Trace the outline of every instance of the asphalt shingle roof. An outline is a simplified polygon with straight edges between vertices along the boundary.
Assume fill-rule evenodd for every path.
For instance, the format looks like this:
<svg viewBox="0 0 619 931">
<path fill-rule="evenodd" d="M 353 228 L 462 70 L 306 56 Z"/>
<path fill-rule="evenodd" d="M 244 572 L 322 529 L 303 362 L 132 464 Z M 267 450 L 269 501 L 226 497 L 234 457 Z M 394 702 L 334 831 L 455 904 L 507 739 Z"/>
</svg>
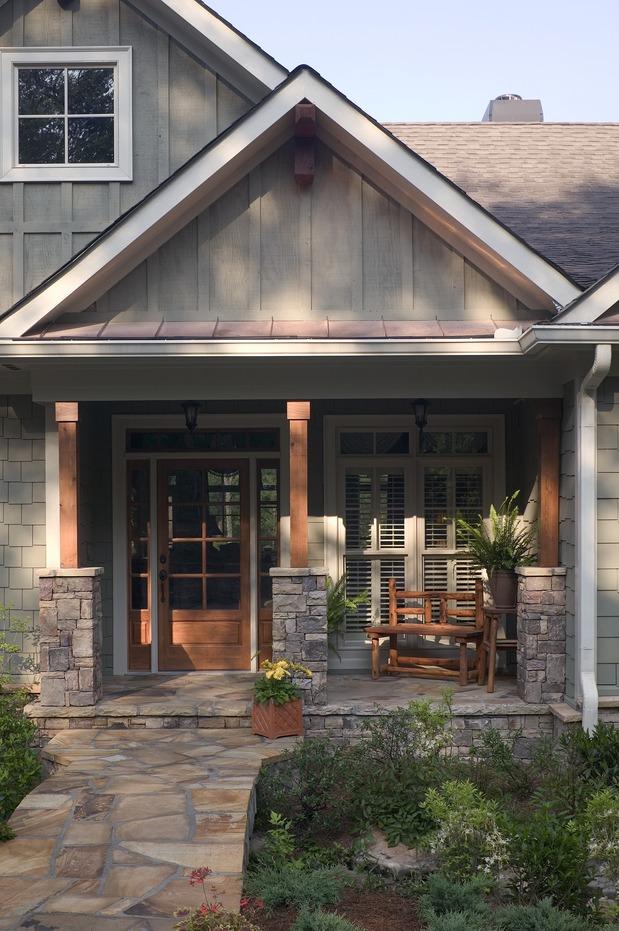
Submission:
<svg viewBox="0 0 619 931">
<path fill-rule="evenodd" d="M 619 124 L 507 123 L 386 123 L 386 128 L 460 187 L 468 194 L 542 254 L 565 270 L 580 285 L 587 288 L 619 262 Z"/>
</svg>

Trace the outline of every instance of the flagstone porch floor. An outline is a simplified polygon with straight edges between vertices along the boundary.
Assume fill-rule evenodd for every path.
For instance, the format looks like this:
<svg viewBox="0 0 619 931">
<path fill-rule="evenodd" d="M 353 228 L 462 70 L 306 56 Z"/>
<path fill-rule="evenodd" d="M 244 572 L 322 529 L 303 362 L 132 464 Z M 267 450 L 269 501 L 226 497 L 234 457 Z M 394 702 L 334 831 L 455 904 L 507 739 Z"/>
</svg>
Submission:
<svg viewBox="0 0 619 931">
<path fill-rule="evenodd" d="M 117 676 L 104 679 L 104 698 L 96 707 L 100 715 L 135 716 L 177 716 L 250 717 L 255 674 L 239 672 L 220 673 L 186 673 Z M 449 680 L 437 680 L 407 676 L 385 676 L 373 681 L 368 673 L 329 674 L 328 681 L 327 704 L 312 711 L 324 714 L 375 714 L 377 704 L 382 710 L 402 706 L 417 698 L 438 700 L 447 688 L 451 689 L 456 712 L 481 712 L 485 709 L 538 713 L 547 706 L 529 705 L 518 698 L 515 678 L 497 677 L 495 693 L 487 693 L 485 688 L 473 684 L 463 687 L 454 686 Z"/>
<path fill-rule="evenodd" d="M 245 731 L 74 729 L 58 734 L 42 752 L 56 771 L 22 801 L 9 821 L 17 837 L 0 846 L 0 930 L 37 929 L 65 931 L 168 931 L 174 926 L 173 912 L 180 906 L 197 906 L 202 902 L 201 890 L 190 887 L 187 877 L 194 868 L 207 865 L 214 871 L 207 881 L 209 896 L 231 910 L 238 910 L 244 867 L 254 811 L 254 784 L 263 759 L 277 757 L 295 742 L 293 737 L 270 743 Z"/>
</svg>

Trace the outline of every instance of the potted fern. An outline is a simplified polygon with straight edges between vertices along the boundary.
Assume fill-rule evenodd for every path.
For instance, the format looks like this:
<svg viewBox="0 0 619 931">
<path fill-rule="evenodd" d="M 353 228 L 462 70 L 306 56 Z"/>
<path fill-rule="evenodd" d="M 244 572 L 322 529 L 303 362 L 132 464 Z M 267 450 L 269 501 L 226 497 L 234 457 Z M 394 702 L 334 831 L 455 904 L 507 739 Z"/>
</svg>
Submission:
<svg viewBox="0 0 619 931">
<path fill-rule="evenodd" d="M 476 566 L 486 571 L 490 590 L 495 607 L 512 607 L 516 602 L 517 586 L 516 567 L 531 565 L 536 559 L 533 551 L 535 532 L 533 528 L 522 526 L 516 500 L 520 492 L 516 491 L 505 499 L 498 508 L 491 506 L 488 522 L 480 514 L 475 521 L 470 522 L 462 518 L 458 519 L 458 529 L 466 541 L 466 550 Z"/>
<path fill-rule="evenodd" d="M 254 687 L 254 700 L 252 714 L 252 733 L 272 739 L 285 736 L 303 736 L 303 725 L 302 702 L 299 688 L 295 680 L 312 678 L 312 672 L 305 667 L 288 659 L 283 658 L 276 661 L 265 660 L 261 665 L 262 675 L 257 678 Z"/>
</svg>

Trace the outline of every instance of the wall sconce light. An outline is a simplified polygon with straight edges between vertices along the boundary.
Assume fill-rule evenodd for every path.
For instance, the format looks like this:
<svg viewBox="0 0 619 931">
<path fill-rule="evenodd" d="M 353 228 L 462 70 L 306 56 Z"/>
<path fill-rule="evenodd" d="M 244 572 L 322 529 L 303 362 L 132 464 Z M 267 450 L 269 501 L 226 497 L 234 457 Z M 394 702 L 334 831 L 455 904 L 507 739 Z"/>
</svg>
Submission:
<svg viewBox="0 0 619 931">
<path fill-rule="evenodd" d="M 426 399 L 415 399 L 413 402 L 413 406 L 415 421 L 415 423 L 419 431 L 419 443 L 422 444 L 423 432 L 427 424 L 427 415 L 429 403 Z"/>
<path fill-rule="evenodd" d="M 197 425 L 199 408 L 200 406 L 198 402 L 194 401 L 186 401 L 181 404 L 185 415 L 185 421 L 186 427 L 190 434 L 193 434 Z"/>
</svg>

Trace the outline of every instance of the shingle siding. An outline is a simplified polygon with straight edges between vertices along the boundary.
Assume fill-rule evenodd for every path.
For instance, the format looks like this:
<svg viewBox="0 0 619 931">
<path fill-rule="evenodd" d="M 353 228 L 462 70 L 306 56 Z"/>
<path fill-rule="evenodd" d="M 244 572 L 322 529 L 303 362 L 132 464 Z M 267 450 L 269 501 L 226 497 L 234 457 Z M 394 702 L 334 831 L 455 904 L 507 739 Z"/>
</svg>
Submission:
<svg viewBox="0 0 619 931">
<path fill-rule="evenodd" d="M 597 516 L 598 596 L 597 600 L 598 620 L 598 683 L 601 695 L 619 694 L 619 378 L 609 378 L 602 384 L 598 399 L 598 497 Z"/>
<path fill-rule="evenodd" d="M 31 667 L 36 661 L 38 618 L 38 570 L 46 566 L 45 527 L 45 439 L 44 408 L 31 402 L 30 396 L 0 396 L 0 602 L 5 610 L 0 613 L 0 626 L 5 632 L 6 639 L 20 648 L 20 653 L 10 656 L 10 672 L 15 681 L 30 681 L 32 677 Z"/>
</svg>

